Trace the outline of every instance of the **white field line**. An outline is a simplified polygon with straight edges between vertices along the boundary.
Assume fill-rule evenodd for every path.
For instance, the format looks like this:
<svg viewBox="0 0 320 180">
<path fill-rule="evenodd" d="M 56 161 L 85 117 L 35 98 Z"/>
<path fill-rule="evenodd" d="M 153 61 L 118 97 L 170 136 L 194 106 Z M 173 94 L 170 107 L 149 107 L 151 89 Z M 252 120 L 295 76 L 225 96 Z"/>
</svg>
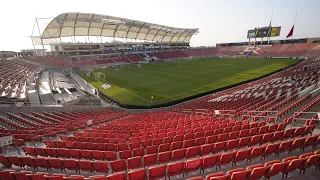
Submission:
<svg viewBox="0 0 320 180">
<path fill-rule="evenodd" d="M 181 93 L 168 97 L 164 98 L 160 100 L 154 101 L 152 102 L 155 103 L 161 101 L 165 99 L 167 99 L 177 96 L 191 92 L 196 90 L 201 89 L 210 85 L 212 84 L 207 84 L 209 85 L 201 86 L 203 87 L 193 89 L 185 92 Z M 219 82 L 221 81 L 217 81 L 215 82 Z M 185 84 L 187 83 L 182 83 Z"/>
<path fill-rule="evenodd" d="M 168 97 L 166 97 L 160 100 L 154 101 L 152 102 L 154 103 L 167 99 L 177 96 L 191 92 L 197 90 L 208 86 L 212 84 L 211 82 L 210 84 L 208 84 L 199 88 L 196 88 L 185 92 L 181 93 Z M 266 67 L 264 68 L 263 69 L 263 70 L 268 68 Z M 217 82 L 222 82 L 220 81 L 214 81 Z M 176 86 L 178 87 L 181 85 Z M 247 80 L 242 80 L 245 81 Z M 185 84 L 187 83 L 182 83 Z M 250 80 L 249 78 L 248 80 Z"/>
<path fill-rule="evenodd" d="M 135 96 L 148 102 L 153 104 L 154 103 L 162 101 L 166 99 L 167 99 L 177 96 L 191 92 L 195 90 L 197 90 L 205 87 L 209 85 L 206 85 L 199 88 L 197 88 L 181 93 L 168 97 L 166 97 L 156 101 L 152 101 L 152 102 L 140 96 L 133 93 L 126 89 L 122 88 L 119 85 L 118 87 Z M 113 76 L 113 77 L 126 81 L 128 81 L 124 79 L 119 77 Z M 186 84 L 188 83 L 183 83 L 176 86 L 175 87 L 175 88 L 181 86 L 185 84 Z M 145 87 L 142 85 L 147 85 L 145 84 L 141 85 L 137 85 L 135 86 Z M 168 80 L 163 78 L 163 80 L 161 80 L 161 82 Z M 160 81 L 156 81 L 158 82 L 151 82 L 154 83 L 159 83 Z M 149 75 L 141 74 L 147 76 Z M 169 88 L 164 88 L 167 89 L 171 89 Z M 137 72 L 131 71 L 135 73 Z M 155 77 L 157 76 L 152 76 Z M 219 81 L 214 81 L 217 82 Z M 151 83 L 146 83 L 149 84 Z M 158 76 L 157 78 L 159 78 Z"/>
<path fill-rule="evenodd" d="M 150 103 L 152 102 L 138 95 L 133 93 L 126 89 L 122 88 L 118 86 L 118 87 L 131 94 L 141 99 Z"/>
<path fill-rule="evenodd" d="M 152 102 L 148 100 L 134 93 L 133 93 L 126 89 L 114 84 L 109 82 L 106 80 L 107 83 L 114 85 L 127 92 L 141 99 L 150 103 Z M 125 81 L 127 80 L 117 77 L 113 76 L 114 77 Z"/>
<path fill-rule="evenodd" d="M 166 79 L 165 79 L 158 81 L 144 84 L 138 86 L 144 86 L 148 85 L 155 84 L 166 81 L 169 81 Z"/>
<path fill-rule="evenodd" d="M 147 85 L 154 84 L 166 81 L 168 81 L 168 79 L 162 79 L 162 80 L 154 82 L 152 82 L 140 85 L 138 84 L 133 84 L 136 85 L 132 87 L 139 87 L 137 86 L 142 87 L 146 88 L 143 86 Z M 125 81 L 129 81 L 128 80 L 115 76 L 112 77 Z M 146 74 L 145 76 L 147 76 Z"/>
</svg>

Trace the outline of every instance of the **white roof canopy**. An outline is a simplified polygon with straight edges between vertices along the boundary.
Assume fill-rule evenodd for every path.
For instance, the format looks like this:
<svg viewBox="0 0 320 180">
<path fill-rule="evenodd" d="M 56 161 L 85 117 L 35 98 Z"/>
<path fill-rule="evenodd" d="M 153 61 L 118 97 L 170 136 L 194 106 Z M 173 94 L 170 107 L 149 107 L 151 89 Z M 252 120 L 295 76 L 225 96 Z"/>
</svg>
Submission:
<svg viewBox="0 0 320 180">
<path fill-rule="evenodd" d="M 158 42 L 189 42 L 191 38 L 194 34 L 198 32 L 198 28 L 189 29 L 183 28 L 178 28 L 166 26 L 133 20 L 111 16 L 97 14 L 77 13 L 63 13 L 54 18 L 47 26 L 43 32 L 41 38 L 44 39 L 48 39 L 64 37 L 79 36 L 93 36 L 110 37 L 142 40 Z"/>
</svg>

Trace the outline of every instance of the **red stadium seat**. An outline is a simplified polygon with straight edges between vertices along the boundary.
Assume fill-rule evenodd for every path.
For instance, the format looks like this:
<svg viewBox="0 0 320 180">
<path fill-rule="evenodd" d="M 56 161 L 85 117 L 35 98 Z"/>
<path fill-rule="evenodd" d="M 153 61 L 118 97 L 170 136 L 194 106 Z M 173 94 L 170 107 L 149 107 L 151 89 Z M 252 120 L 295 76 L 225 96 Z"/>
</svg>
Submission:
<svg viewBox="0 0 320 180">
<path fill-rule="evenodd" d="M 234 156 L 234 152 L 227 152 L 229 153 L 224 153 L 219 155 L 217 159 L 217 164 L 220 169 L 221 169 L 221 166 L 227 164 L 229 164 L 232 160 Z"/>
<path fill-rule="evenodd" d="M 69 158 L 70 156 L 67 150 L 68 149 L 57 149 L 56 151 L 59 157 L 64 158 Z"/>
<path fill-rule="evenodd" d="M 191 140 L 187 140 L 183 141 L 183 147 L 186 148 L 192 147 L 194 144 L 194 139 L 189 139 Z"/>
<path fill-rule="evenodd" d="M 11 175 L 17 180 L 29 180 L 29 179 L 25 173 L 21 172 L 10 172 Z"/>
<path fill-rule="evenodd" d="M 173 151 L 177 149 L 181 149 L 183 145 L 183 142 L 181 141 L 177 141 L 179 142 L 175 142 L 171 143 L 171 150 Z"/>
<path fill-rule="evenodd" d="M 48 161 L 45 160 L 47 159 L 41 158 L 36 158 L 32 159 L 34 160 L 37 166 L 37 167 L 46 168 L 48 171 L 51 167 Z"/>
<path fill-rule="evenodd" d="M 250 174 L 248 175 L 248 179 L 252 180 L 257 179 L 259 179 L 266 175 L 270 167 L 269 166 L 265 166 L 261 164 L 257 164 L 255 165 L 249 166 L 245 169 L 248 171 L 250 171 Z"/>
<path fill-rule="evenodd" d="M 254 159 L 258 157 L 262 157 L 263 155 L 263 154 L 265 147 L 263 146 L 261 147 L 254 147 L 250 149 L 252 150 L 250 150 L 248 155 L 248 159 L 251 163 L 252 159 Z"/>
<path fill-rule="evenodd" d="M 160 144 L 159 146 L 159 150 L 158 148 L 159 154 L 161 152 L 170 151 L 170 144 L 168 143 L 166 144 Z"/>
<path fill-rule="evenodd" d="M 15 180 L 14 176 L 11 174 L 9 173 L 13 171 L 0 171 L 0 180 Z"/>
<path fill-rule="evenodd" d="M 203 144 L 205 145 L 201 145 L 200 148 L 199 154 L 202 156 L 204 156 L 210 154 L 212 151 L 212 147 L 213 149 L 212 144 Z"/>
<path fill-rule="evenodd" d="M 181 160 L 185 158 L 186 150 L 187 149 L 179 149 L 172 151 L 172 158 L 171 156 L 172 161 L 176 161 Z"/>
<path fill-rule="evenodd" d="M 275 154 L 276 155 L 277 150 L 279 146 L 279 144 L 269 144 L 265 146 L 265 151 L 264 149 L 263 156 L 265 160 L 266 158 L 266 157 L 272 154 Z"/>
<path fill-rule="evenodd" d="M 122 160 L 119 160 L 111 161 L 110 164 L 112 172 L 118 172 L 125 171 L 127 169 L 126 160 L 120 159 Z"/>
<path fill-rule="evenodd" d="M 25 165 L 18 156 L 8 156 L 7 158 L 9 161 L 10 162 L 16 166 L 17 166 L 22 169 Z"/>
<path fill-rule="evenodd" d="M 226 151 L 228 151 L 236 148 L 238 144 L 239 140 L 238 139 L 235 139 L 227 141 L 225 148 Z"/>
<path fill-rule="evenodd" d="M 50 170 L 52 168 L 61 170 L 61 172 L 64 168 L 64 167 L 60 159 L 54 158 L 50 159 L 47 159 L 47 161 L 50 167 Z"/>
<path fill-rule="evenodd" d="M 286 151 L 288 151 L 288 153 L 292 152 L 290 151 L 290 147 L 292 143 L 292 141 L 283 141 L 285 142 L 281 142 L 278 147 L 277 151 L 277 155 L 280 155 L 278 154 Z"/>
<path fill-rule="evenodd" d="M 250 149 L 245 149 L 241 150 L 235 151 L 235 155 L 232 161 L 233 161 L 232 165 L 236 166 L 236 163 L 242 161 L 246 159 L 248 160 L 248 156 L 250 151 Z"/>
<path fill-rule="evenodd" d="M 128 144 L 124 143 L 121 143 L 117 145 L 118 147 L 118 151 L 122 151 L 129 150 L 129 148 Z"/>
<path fill-rule="evenodd" d="M 75 160 L 69 159 L 64 159 L 66 160 L 62 160 L 62 162 L 65 168 L 70 170 L 78 172 L 79 170 L 79 168 Z"/>
<path fill-rule="evenodd" d="M 27 174 L 28 179 L 31 180 L 45 180 L 44 175 L 40 174 Z"/>
<path fill-rule="evenodd" d="M 170 162 L 171 160 L 171 151 L 166 151 L 168 152 L 163 152 L 158 154 L 158 161 L 160 164 Z"/>
<path fill-rule="evenodd" d="M 104 160 L 105 159 L 104 154 L 104 152 L 102 151 L 91 151 L 93 159 L 98 160 Z"/>
<path fill-rule="evenodd" d="M 284 171 L 284 170 L 288 165 L 290 163 L 286 162 L 274 162 L 276 163 L 271 163 L 270 165 L 268 164 L 270 163 L 265 163 L 265 167 L 266 165 L 267 164 L 267 166 L 271 166 L 270 167 L 270 169 L 269 170 L 265 176 L 268 179 L 272 178 L 271 177 L 276 175 L 283 171 Z"/>
<path fill-rule="evenodd" d="M 175 163 L 171 163 L 167 165 L 167 175 L 169 178 L 169 180 L 170 180 L 170 176 L 174 176 L 176 175 L 183 174 L 183 178 L 184 176 L 184 164 L 186 163 L 182 162 L 173 162 Z"/>
<path fill-rule="evenodd" d="M 35 170 L 36 170 L 38 166 L 34 160 L 30 157 L 20 157 L 21 160 L 23 164 L 24 164 L 29 167 L 31 167 Z"/>
<path fill-rule="evenodd" d="M 224 141 L 222 142 L 218 142 L 213 144 L 213 148 L 212 152 L 215 153 L 217 153 L 223 151 L 225 148 L 226 142 Z"/>
<path fill-rule="evenodd" d="M 204 173 L 204 170 L 207 169 L 214 167 L 216 165 L 217 159 L 218 156 L 216 155 L 206 155 L 208 156 L 204 156 L 202 157 L 201 168 Z"/>
<path fill-rule="evenodd" d="M 90 177 L 86 179 L 85 177 L 85 180 L 107 180 L 107 177 L 102 175 L 98 175 L 94 176 L 88 176 Z"/>
<path fill-rule="evenodd" d="M 142 148 L 137 148 L 133 150 L 133 156 L 144 156 L 145 154 L 144 148 L 145 149 L 144 147 L 140 147 Z"/>
<path fill-rule="evenodd" d="M 161 165 L 157 166 L 153 166 L 148 169 L 149 175 L 149 180 L 153 180 L 162 178 L 166 176 L 166 166 L 164 165 Z"/>
<path fill-rule="evenodd" d="M 193 158 L 198 156 L 199 152 L 199 146 L 196 146 L 188 148 L 186 150 L 186 158 Z"/>
<path fill-rule="evenodd" d="M 107 161 L 112 161 L 116 160 L 116 153 L 113 151 L 104 151 L 103 154 L 104 152 L 104 156 Z"/>
<path fill-rule="evenodd" d="M 229 180 L 230 176 L 229 174 L 225 174 L 222 172 L 216 172 L 218 173 L 213 173 L 206 176 L 206 180 Z"/>
<path fill-rule="evenodd" d="M 77 164 L 80 169 L 80 170 L 85 171 L 87 171 L 91 173 L 95 170 L 94 169 L 90 161 L 84 160 L 79 160 L 81 161 L 77 161 Z"/>
<path fill-rule="evenodd" d="M 138 142 L 132 142 L 128 145 L 130 146 L 130 150 L 137 149 L 135 148 L 140 148 L 140 143 Z"/>
<path fill-rule="evenodd" d="M 158 145 L 153 145 L 155 146 L 148 146 L 146 149 L 147 154 L 153 154 L 158 153 Z"/>
<path fill-rule="evenodd" d="M 126 175 L 126 173 L 124 172 L 120 172 L 118 173 L 114 173 L 110 175 L 107 176 L 107 180 L 127 180 Z"/>
<path fill-rule="evenodd" d="M 283 176 L 284 174 L 287 179 L 288 174 L 293 171 L 297 169 L 300 169 L 300 174 L 303 170 L 303 166 L 305 162 L 308 159 L 302 158 L 300 159 L 296 157 L 295 159 L 290 160 L 288 165 L 282 170 Z M 285 162 L 285 160 L 282 161 Z"/>
<path fill-rule="evenodd" d="M 135 169 L 142 168 L 142 160 L 140 156 L 136 156 L 138 157 L 132 157 L 127 159 L 128 164 L 128 168 L 131 169 Z"/>
<path fill-rule="evenodd" d="M 139 169 L 131 171 L 128 173 L 128 179 L 131 180 L 145 180 L 147 179 L 146 174 L 146 169 L 142 168 L 144 169 Z"/>
<path fill-rule="evenodd" d="M 242 148 L 248 146 L 250 139 L 250 137 L 242 137 L 244 138 L 240 138 L 238 144 L 238 148 Z"/>
<path fill-rule="evenodd" d="M 79 150 L 75 149 L 68 149 L 68 152 L 70 156 L 71 157 L 75 159 L 80 159 L 81 157 Z"/>
<path fill-rule="evenodd" d="M 91 164 L 95 172 L 102 173 L 103 173 L 107 174 L 109 170 L 108 167 L 107 163 L 104 161 L 92 161 Z"/>
<path fill-rule="evenodd" d="M 120 151 L 119 153 L 120 159 L 127 159 L 131 157 L 132 157 L 131 152 L 131 150 L 123 150 L 125 151 Z"/>
<path fill-rule="evenodd" d="M 201 163 L 201 158 L 197 158 L 195 159 L 187 160 L 185 163 L 185 172 L 187 176 L 188 174 L 188 173 L 196 171 L 200 169 Z"/>
<path fill-rule="evenodd" d="M 92 154 L 90 150 L 79 150 L 80 156 L 85 159 L 89 160 L 93 159 L 93 158 Z"/>
<path fill-rule="evenodd" d="M 245 170 L 244 168 L 236 168 L 238 169 L 234 169 L 227 171 L 227 174 L 231 175 L 230 176 L 230 180 L 246 180 L 250 172 L 249 170 Z"/>
<path fill-rule="evenodd" d="M 304 164 L 303 165 L 303 173 L 305 173 L 306 169 L 312 166 L 313 165 L 315 165 L 317 171 L 319 169 L 320 163 L 320 154 L 314 154 L 316 155 L 312 155 L 308 157 L 307 158 Z"/>
<path fill-rule="evenodd" d="M 143 156 L 143 158 L 144 166 L 151 166 L 157 164 L 157 154 L 151 154 Z"/>
</svg>

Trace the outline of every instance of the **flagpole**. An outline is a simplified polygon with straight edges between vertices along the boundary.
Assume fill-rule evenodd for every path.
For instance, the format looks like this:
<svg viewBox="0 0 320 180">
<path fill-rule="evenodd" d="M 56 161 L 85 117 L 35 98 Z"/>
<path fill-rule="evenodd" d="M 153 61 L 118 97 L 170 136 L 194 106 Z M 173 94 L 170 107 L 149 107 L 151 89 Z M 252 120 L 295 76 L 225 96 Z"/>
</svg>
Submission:
<svg viewBox="0 0 320 180">
<path fill-rule="evenodd" d="M 272 27 L 272 23 L 273 15 L 273 9 L 272 11 L 271 18 L 269 26 L 269 28 L 273 28 Z M 271 34 L 270 29 L 269 30 L 269 32 L 268 37 L 269 35 L 268 39 L 268 43 L 269 45 Z"/>
<path fill-rule="evenodd" d="M 297 11 L 295 17 L 294 21 L 294 25 L 292 26 L 295 26 L 297 15 Z M 293 34 L 291 37 L 291 41 L 293 38 Z"/>
<path fill-rule="evenodd" d="M 270 22 L 272 22 L 273 16 L 273 11 L 272 9 L 272 13 Z"/>
</svg>

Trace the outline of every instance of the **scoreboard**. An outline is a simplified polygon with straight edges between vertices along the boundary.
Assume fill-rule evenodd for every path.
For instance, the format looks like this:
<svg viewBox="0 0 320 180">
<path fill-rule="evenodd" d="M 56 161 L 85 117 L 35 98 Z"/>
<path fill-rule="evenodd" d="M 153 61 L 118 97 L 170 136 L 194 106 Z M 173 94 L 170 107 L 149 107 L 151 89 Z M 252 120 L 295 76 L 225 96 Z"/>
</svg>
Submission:
<svg viewBox="0 0 320 180">
<path fill-rule="evenodd" d="M 249 30 L 248 29 L 247 38 L 258 38 L 271 37 L 275 37 L 280 35 L 281 30 L 281 26 L 277 26 L 279 27 L 265 27 L 257 28 Z"/>
</svg>

